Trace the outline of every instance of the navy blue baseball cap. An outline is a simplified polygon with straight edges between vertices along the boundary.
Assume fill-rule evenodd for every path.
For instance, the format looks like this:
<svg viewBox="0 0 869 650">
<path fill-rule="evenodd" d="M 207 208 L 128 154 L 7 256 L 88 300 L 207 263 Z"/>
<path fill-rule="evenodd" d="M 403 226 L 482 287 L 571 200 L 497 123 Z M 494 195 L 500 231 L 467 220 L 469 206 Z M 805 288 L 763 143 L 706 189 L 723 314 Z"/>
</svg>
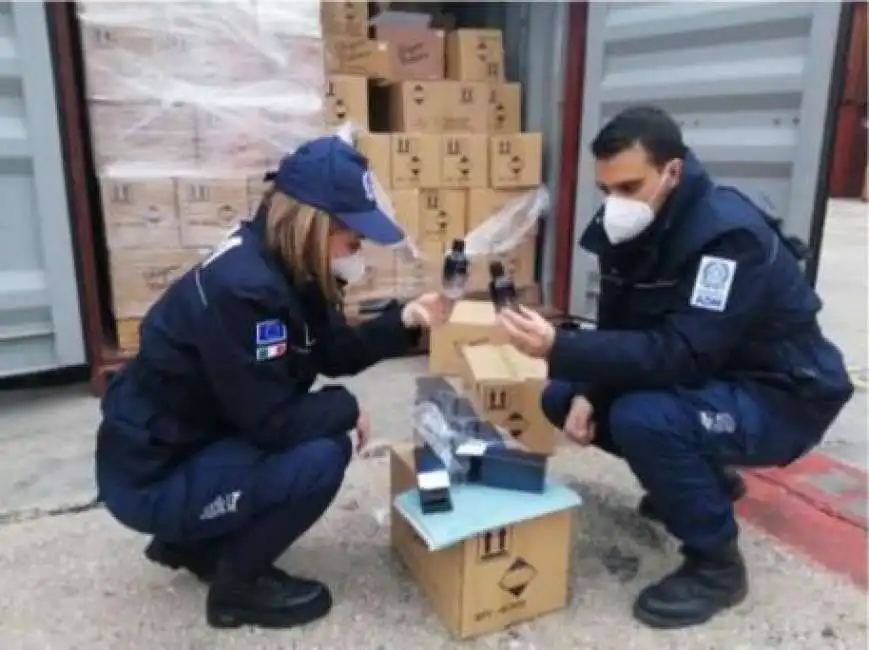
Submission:
<svg viewBox="0 0 869 650">
<path fill-rule="evenodd" d="M 405 237 L 405 233 L 390 215 L 391 210 L 378 200 L 374 178 L 366 158 L 338 136 L 327 136 L 310 141 L 282 159 L 273 178 L 276 189 L 301 202 L 325 212 L 347 229 L 376 244 L 385 245 L 399 244 Z"/>
</svg>

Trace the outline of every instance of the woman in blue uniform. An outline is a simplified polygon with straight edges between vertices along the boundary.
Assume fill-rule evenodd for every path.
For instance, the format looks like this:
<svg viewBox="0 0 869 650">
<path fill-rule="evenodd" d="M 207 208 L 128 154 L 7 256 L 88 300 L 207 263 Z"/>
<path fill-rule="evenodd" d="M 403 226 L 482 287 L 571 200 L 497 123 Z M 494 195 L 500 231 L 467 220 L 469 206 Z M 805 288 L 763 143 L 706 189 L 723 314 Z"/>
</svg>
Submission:
<svg viewBox="0 0 869 650">
<path fill-rule="evenodd" d="M 366 159 L 336 136 L 314 140 L 283 159 L 255 217 L 232 232 L 212 254 L 174 283 L 142 319 L 139 352 L 111 382 L 102 403 L 103 421 L 98 431 L 96 470 L 100 496 L 109 511 L 122 525 L 154 537 L 145 552 L 149 559 L 165 566 L 187 569 L 209 584 L 206 610 L 209 624 L 220 627 L 251 625 L 289 628 L 327 615 L 333 601 L 326 586 L 316 581 L 292 577 L 272 566 L 275 559 L 321 517 L 336 495 L 353 452 L 349 433 L 355 429 L 363 443 L 368 434 L 369 422 L 352 394 L 340 384 L 310 390 L 318 374 L 331 378 L 353 375 L 382 360 L 401 355 L 417 342 L 421 327 L 444 321 L 451 305 L 438 294 L 427 294 L 408 303 L 389 305 L 381 315 L 357 327 L 348 326 L 339 312 L 343 286 L 361 278 L 366 268 L 359 249 L 363 239 L 383 246 L 400 242 L 405 234 L 378 206 Z"/>
</svg>

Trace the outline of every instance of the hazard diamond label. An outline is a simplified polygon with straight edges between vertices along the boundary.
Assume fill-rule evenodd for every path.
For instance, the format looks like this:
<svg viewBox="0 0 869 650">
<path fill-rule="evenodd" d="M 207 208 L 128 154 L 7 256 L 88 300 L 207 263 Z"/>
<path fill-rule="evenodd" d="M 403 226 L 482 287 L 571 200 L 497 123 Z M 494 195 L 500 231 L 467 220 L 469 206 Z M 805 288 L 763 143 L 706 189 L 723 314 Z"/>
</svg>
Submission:
<svg viewBox="0 0 869 650">
<path fill-rule="evenodd" d="M 537 575 L 537 570 L 521 557 L 517 557 L 505 572 L 498 583 L 500 588 L 518 598 L 522 595 L 528 586 L 534 579 Z"/>
</svg>

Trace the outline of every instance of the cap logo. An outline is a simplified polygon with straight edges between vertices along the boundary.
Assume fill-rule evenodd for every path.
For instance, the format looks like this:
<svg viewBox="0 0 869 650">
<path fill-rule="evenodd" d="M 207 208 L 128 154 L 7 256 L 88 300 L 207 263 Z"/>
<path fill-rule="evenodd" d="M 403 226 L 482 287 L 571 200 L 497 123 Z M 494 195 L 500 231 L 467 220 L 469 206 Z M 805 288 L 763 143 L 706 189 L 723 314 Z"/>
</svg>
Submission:
<svg viewBox="0 0 869 650">
<path fill-rule="evenodd" d="M 364 192 L 367 199 L 372 202 L 376 202 L 376 197 L 373 178 L 370 171 L 365 171 L 362 175 L 361 181 Z"/>
</svg>

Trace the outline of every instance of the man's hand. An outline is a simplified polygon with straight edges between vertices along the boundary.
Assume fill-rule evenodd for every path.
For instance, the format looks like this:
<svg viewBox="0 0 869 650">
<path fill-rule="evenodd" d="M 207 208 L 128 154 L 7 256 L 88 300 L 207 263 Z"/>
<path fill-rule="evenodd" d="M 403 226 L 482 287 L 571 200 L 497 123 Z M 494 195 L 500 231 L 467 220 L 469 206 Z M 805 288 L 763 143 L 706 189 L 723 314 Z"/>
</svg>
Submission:
<svg viewBox="0 0 869 650">
<path fill-rule="evenodd" d="M 454 306 L 454 301 L 439 293 L 426 293 L 403 306 L 401 315 L 403 324 L 407 327 L 436 327 L 445 323 L 449 318 Z"/>
<path fill-rule="evenodd" d="M 355 428 L 357 434 L 356 449 L 358 454 L 367 444 L 370 438 L 371 430 L 370 418 L 366 412 L 360 410 L 360 413 Z"/>
<path fill-rule="evenodd" d="M 516 309 L 505 308 L 500 311 L 497 318 L 501 328 L 506 334 L 510 343 L 520 351 L 529 356 L 536 358 L 543 358 L 547 356 L 551 349 L 555 339 L 556 329 L 552 324 L 535 311 L 520 306 Z"/>
<path fill-rule="evenodd" d="M 564 431 L 568 438 L 580 445 L 585 446 L 591 443 L 595 439 L 596 428 L 592 418 L 593 414 L 593 405 L 583 396 L 579 395 L 572 399 L 571 406 L 564 425 Z"/>
</svg>

